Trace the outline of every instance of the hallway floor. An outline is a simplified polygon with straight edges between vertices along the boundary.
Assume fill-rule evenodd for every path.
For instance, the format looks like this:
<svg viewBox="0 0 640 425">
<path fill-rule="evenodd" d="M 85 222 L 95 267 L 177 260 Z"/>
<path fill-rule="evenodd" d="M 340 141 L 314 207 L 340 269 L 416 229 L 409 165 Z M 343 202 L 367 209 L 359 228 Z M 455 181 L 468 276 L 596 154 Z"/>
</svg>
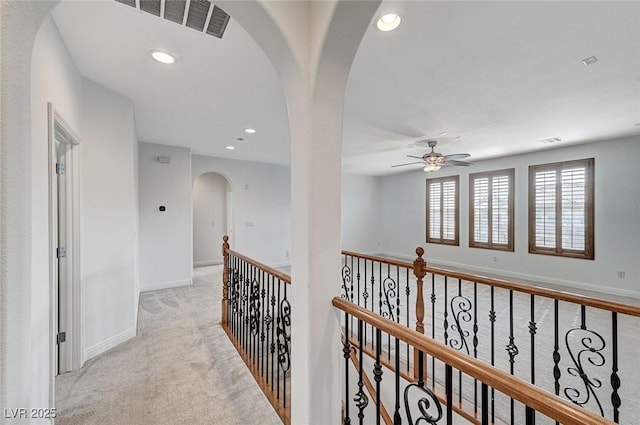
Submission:
<svg viewBox="0 0 640 425">
<path fill-rule="evenodd" d="M 59 376 L 56 381 L 56 392 L 58 415 L 56 423 L 62 425 L 117 424 L 156 425 L 241 424 L 282 425 L 280 420 L 250 374 L 219 324 L 222 266 L 195 268 L 194 285 L 156 291 L 141 294 L 137 337 L 85 363 L 82 369 Z"/>
</svg>

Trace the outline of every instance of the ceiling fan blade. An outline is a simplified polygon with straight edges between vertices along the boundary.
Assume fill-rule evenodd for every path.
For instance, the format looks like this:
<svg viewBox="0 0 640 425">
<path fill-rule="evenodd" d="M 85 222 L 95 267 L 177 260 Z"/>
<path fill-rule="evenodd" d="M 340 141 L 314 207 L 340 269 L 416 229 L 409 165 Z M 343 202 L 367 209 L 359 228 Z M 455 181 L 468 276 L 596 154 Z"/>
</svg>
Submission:
<svg viewBox="0 0 640 425">
<path fill-rule="evenodd" d="M 423 159 L 423 157 L 408 155 L 406 156 L 410 158 Z"/>
<path fill-rule="evenodd" d="M 448 160 L 444 162 L 443 166 L 469 166 L 474 165 L 471 163 L 462 161 L 452 160 Z"/>
<path fill-rule="evenodd" d="M 424 164 L 424 162 L 423 161 L 419 161 L 417 162 L 408 163 L 402 164 L 394 165 L 390 166 L 393 167 L 391 168 L 404 166 L 408 165 L 419 164 Z"/>
<path fill-rule="evenodd" d="M 470 156 L 470 154 L 466 153 L 459 153 L 461 154 L 457 154 L 445 155 L 444 158 L 446 160 L 456 160 L 466 158 Z"/>
</svg>

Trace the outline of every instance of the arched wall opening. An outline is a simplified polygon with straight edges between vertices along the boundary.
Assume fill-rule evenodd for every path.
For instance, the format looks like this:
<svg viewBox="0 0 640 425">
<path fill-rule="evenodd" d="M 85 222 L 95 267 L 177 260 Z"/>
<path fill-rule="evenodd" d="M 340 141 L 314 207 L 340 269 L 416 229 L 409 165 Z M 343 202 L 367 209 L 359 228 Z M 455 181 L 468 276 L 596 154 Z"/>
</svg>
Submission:
<svg viewBox="0 0 640 425">
<path fill-rule="evenodd" d="M 195 180 L 193 186 L 193 261 L 194 267 L 222 264 L 223 258 L 220 247 L 223 236 L 231 233 L 230 219 L 231 215 L 230 183 L 223 175 L 213 172 L 200 174 Z"/>
<path fill-rule="evenodd" d="M 292 299 L 296 304 L 293 333 L 296 343 L 293 390 L 296 396 L 292 418 L 295 423 L 335 423 L 339 418 L 339 382 L 341 363 L 334 353 L 339 351 L 339 326 L 330 302 L 339 285 L 340 172 L 341 108 L 345 79 L 358 42 L 378 2 L 233 2 L 220 3 L 256 40 L 272 62 L 284 86 L 289 110 L 292 168 L 291 172 L 292 224 L 297 233 L 292 242 L 293 276 L 299 283 Z M 46 283 L 47 243 L 37 236 L 48 226 L 40 207 L 47 204 L 47 193 L 40 188 L 46 174 L 37 169 L 38 158 L 46 157 L 46 152 L 32 130 L 31 72 L 33 42 L 42 22 L 58 2 L 35 2 L 1 2 L 2 77 L 2 116 L 0 127 L 2 138 L 1 176 L 2 200 L 0 242 L 13 250 L 2 250 L 0 300 L 3 321 L 0 330 L 0 402 L 7 406 L 55 406 L 48 389 L 52 382 L 51 371 L 46 368 L 47 344 L 41 337 L 48 330 L 47 307 L 32 295 L 42 292 L 41 281 Z M 105 160 L 99 149 L 108 143 L 105 131 L 116 129 L 97 121 L 91 136 L 82 125 L 80 137 L 97 146 L 90 164 L 83 162 L 83 169 L 95 171 L 93 165 L 110 168 L 108 175 L 91 174 L 92 182 L 83 181 L 85 193 L 93 195 L 96 202 L 84 202 L 94 215 L 82 221 L 82 225 L 92 227 L 96 240 L 82 242 L 84 258 L 130 258 L 125 267 L 110 267 L 109 262 L 95 262 L 92 268 L 84 268 L 83 288 L 91 288 L 87 303 L 95 302 L 98 307 L 87 310 L 100 326 L 100 336 L 112 335 L 103 343 L 87 338 L 87 354 L 95 355 L 135 335 L 135 308 L 137 301 L 136 274 L 138 270 L 136 220 L 137 214 L 129 214 L 128 223 L 119 229 L 110 225 L 113 214 L 137 208 L 137 175 L 128 158 L 138 158 L 132 113 L 121 114 L 128 106 L 114 93 L 102 93 L 89 82 L 81 91 L 81 96 L 96 95 L 91 104 L 96 110 L 105 105 L 117 106 L 109 113 L 114 122 L 126 127 L 127 152 L 125 173 L 122 168 L 122 157 L 113 154 L 114 161 Z M 126 242 L 128 252 L 101 245 L 98 239 L 108 237 L 113 240 Z M 128 297 L 125 315 L 112 309 L 118 304 L 113 295 Z M 125 290 L 104 287 L 105 278 L 111 282 L 127 282 Z M 125 198 L 128 208 L 122 209 L 119 201 Z M 116 276 L 106 276 L 113 271 L 124 274 Z M 323 369 L 322 377 L 312 373 Z M 87 114 L 83 104 L 82 117 Z"/>
</svg>

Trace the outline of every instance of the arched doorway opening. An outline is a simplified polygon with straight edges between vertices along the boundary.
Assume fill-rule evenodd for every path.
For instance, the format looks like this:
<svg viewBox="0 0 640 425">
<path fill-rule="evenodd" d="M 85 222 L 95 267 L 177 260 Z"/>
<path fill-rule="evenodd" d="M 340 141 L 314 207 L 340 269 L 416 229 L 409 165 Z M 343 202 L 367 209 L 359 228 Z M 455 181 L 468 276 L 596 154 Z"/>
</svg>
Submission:
<svg viewBox="0 0 640 425">
<path fill-rule="evenodd" d="M 194 267 L 222 264 L 223 259 L 220 247 L 223 235 L 231 233 L 230 220 L 231 216 L 230 189 L 230 183 L 223 175 L 213 172 L 207 172 L 197 177 L 193 184 L 193 259 Z"/>
</svg>

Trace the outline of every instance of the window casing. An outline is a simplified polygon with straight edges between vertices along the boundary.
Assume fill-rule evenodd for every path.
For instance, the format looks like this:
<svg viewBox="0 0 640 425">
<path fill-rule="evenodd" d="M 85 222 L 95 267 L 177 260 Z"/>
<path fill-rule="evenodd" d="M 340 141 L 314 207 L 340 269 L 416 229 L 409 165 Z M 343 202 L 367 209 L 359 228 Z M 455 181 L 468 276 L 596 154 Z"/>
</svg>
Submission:
<svg viewBox="0 0 640 425">
<path fill-rule="evenodd" d="M 452 176 L 449 177 L 426 179 L 426 243 L 432 243 L 454 245 L 459 246 L 459 176 Z"/>
<path fill-rule="evenodd" d="M 470 174 L 469 181 L 470 204 L 469 223 L 469 247 L 514 251 L 514 169 L 506 169 L 487 172 Z"/>
<path fill-rule="evenodd" d="M 563 256 L 594 260 L 594 158 L 580 160 L 529 166 L 529 253 Z"/>
</svg>

